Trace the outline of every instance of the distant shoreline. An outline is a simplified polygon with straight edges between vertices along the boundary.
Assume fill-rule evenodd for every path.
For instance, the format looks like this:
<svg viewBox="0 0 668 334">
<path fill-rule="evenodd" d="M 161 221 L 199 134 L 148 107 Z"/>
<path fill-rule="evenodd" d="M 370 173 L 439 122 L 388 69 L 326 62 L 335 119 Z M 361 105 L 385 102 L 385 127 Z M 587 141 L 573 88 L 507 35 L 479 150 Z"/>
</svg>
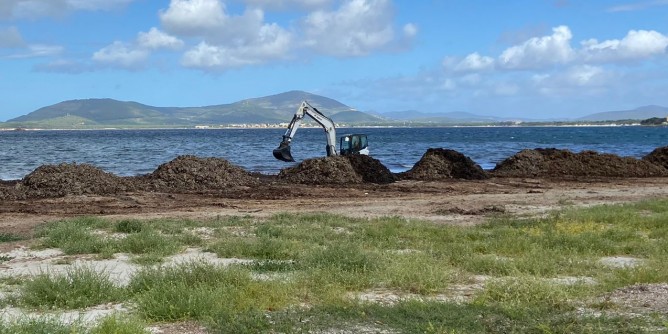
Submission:
<svg viewBox="0 0 668 334">
<path fill-rule="evenodd" d="M 155 130 L 278 130 L 283 130 L 288 127 L 273 127 L 251 126 L 239 127 L 241 126 L 222 126 L 192 127 L 187 127 L 126 127 L 84 128 L 31 128 L 27 127 L 11 128 L 4 128 L 0 127 L 0 132 L 44 131 L 112 131 Z M 353 128 L 358 128 L 362 129 L 367 128 L 443 128 L 516 128 L 539 127 L 625 127 L 633 126 L 652 127 L 667 126 L 665 125 L 643 125 L 639 123 L 621 124 L 609 123 L 603 124 L 528 124 L 506 125 L 493 124 L 487 125 L 413 125 L 409 126 L 397 125 L 378 125 L 340 126 L 336 127 L 340 129 Z M 300 128 L 307 128 L 320 129 L 320 126 L 303 126 Z"/>
</svg>

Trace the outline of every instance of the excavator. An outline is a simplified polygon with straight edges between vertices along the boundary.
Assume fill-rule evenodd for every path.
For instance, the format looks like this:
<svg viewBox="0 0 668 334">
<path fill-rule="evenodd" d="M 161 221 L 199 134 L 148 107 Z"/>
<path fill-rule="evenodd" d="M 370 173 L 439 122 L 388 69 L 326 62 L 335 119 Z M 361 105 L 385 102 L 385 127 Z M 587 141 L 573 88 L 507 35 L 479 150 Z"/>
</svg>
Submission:
<svg viewBox="0 0 668 334">
<path fill-rule="evenodd" d="M 287 162 L 293 162 L 295 161 L 291 154 L 290 144 L 304 117 L 308 115 L 325 130 L 327 138 L 327 143 L 326 150 L 327 156 L 337 156 L 336 143 L 336 132 L 334 122 L 319 111 L 305 100 L 299 106 L 287 128 L 279 147 L 273 150 L 273 154 L 276 159 Z M 369 154 L 367 136 L 364 134 L 348 134 L 340 138 L 340 155 Z"/>
</svg>

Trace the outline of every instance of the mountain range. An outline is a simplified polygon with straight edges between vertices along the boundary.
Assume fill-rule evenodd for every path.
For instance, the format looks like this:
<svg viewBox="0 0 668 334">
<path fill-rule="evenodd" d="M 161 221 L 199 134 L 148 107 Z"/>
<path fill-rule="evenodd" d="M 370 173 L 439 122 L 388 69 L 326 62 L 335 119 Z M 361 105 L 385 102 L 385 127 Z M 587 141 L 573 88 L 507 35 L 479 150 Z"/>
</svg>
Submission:
<svg viewBox="0 0 668 334">
<path fill-rule="evenodd" d="M 128 102 L 109 99 L 89 99 L 65 101 L 39 109 L 26 115 L 11 119 L 6 122 L 29 125 L 34 124 L 49 124 L 64 125 L 68 123 L 93 126 L 175 126 L 276 123 L 289 122 L 302 101 L 306 100 L 336 122 L 347 122 L 358 123 L 383 121 L 379 117 L 358 111 L 333 99 L 301 91 L 291 91 L 275 95 L 238 101 L 233 103 L 198 107 L 156 107 L 134 102 Z"/>
<path fill-rule="evenodd" d="M 668 108 L 655 105 L 650 105 L 648 106 L 639 107 L 632 110 L 613 111 L 603 112 L 593 114 L 579 118 L 579 120 L 586 121 L 595 121 L 618 120 L 627 120 L 625 119 L 641 120 L 656 117 L 664 118 L 668 116 Z"/>
<path fill-rule="evenodd" d="M 301 101 L 306 100 L 311 104 L 338 124 L 361 125 L 396 125 L 409 123 L 413 125 L 438 124 L 448 124 L 495 123 L 521 120 L 499 117 L 478 115 L 466 112 L 427 113 L 414 110 L 382 113 L 362 112 L 333 99 L 302 91 L 290 91 L 274 95 L 243 100 L 234 103 L 197 107 L 157 107 L 134 102 L 121 101 L 110 99 L 94 99 L 72 100 L 62 102 L 36 110 L 28 114 L 7 121 L 4 125 L 0 122 L 0 127 L 53 128 L 145 127 L 188 127 L 200 125 L 267 124 L 287 123 L 291 120 Z M 656 117 L 667 117 L 668 108 L 659 106 L 646 106 L 630 110 L 596 113 L 580 118 L 574 121 L 597 121 L 634 119 L 638 120 Z"/>
</svg>

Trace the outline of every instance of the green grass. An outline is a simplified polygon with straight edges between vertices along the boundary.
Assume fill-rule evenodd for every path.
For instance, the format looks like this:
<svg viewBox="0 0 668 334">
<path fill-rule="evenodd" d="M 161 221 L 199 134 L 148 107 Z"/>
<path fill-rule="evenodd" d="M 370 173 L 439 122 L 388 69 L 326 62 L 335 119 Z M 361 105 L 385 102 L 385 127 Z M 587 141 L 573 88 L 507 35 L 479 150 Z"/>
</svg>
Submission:
<svg viewBox="0 0 668 334">
<path fill-rule="evenodd" d="M 605 296 L 616 289 L 638 283 L 668 283 L 668 200 L 655 200 L 632 204 L 599 206 L 587 209 L 568 208 L 543 218 L 494 217 L 484 225 L 469 227 L 442 225 L 396 217 L 359 219 L 327 214 L 280 214 L 261 220 L 245 217 L 221 217 L 205 221 L 170 219 L 145 221 L 127 220 L 113 222 L 92 218 L 84 218 L 50 224 L 38 232 L 43 247 L 59 247 L 69 254 L 92 253 L 104 258 L 120 252 L 133 254 L 134 262 L 147 266 L 135 274 L 127 288 L 114 288 L 90 273 L 83 279 L 42 275 L 21 286 L 23 304 L 39 307 L 69 308 L 123 300 L 133 305 L 133 312 L 146 322 L 196 321 L 207 325 L 213 333 L 302 332 L 342 329 L 350 332 L 387 330 L 408 333 L 633 333 L 665 328 L 668 318 L 665 314 L 630 317 L 606 301 Z M 253 262 L 223 267 L 195 262 L 174 266 L 156 266 L 167 256 L 192 246 L 216 253 L 219 257 L 249 259 Z M 354 297 L 377 291 L 403 296 L 422 297 L 389 303 L 365 303 Z M 610 268 L 599 260 L 611 256 L 633 257 L 643 261 L 633 268 Z M 100 285 L 115 293 L 113 299 L 96 298 Z M 584 278 L 580 283 L 568 284 L 555 283 L 554 279 L 562 277 Z M 460 303 L 433 301 L 444 296 L 466 298 Z M 603 313 L 596 317 L 582 315 L 582 308 Z M 111 233 L 121 233 L 123 238 L 104 238 Z M 483 284 L 473 279 L 480 274 L 487 278 Z M 458 295 L 463 285 L 467 295 Z M 206 230 L 206 238 L 196 232 Z"/>
<path fill-rule="evenodd" d="M 137 310 L 144 318 L 157 321 L 209 320 L 222 316 L 252 312 L 259 312 L 284 308 L 298 301 L 293 296 L 296 291 L 295 283 L 279 283 L 254 280 L 251 276 L 251 272 L 243 268 L 223 268 L 204 263 L 192 262 L 173 267 L 146 268 L 134 276 L 128 288 L 137 306 Z"/>
<path fill-rule="evenodd" d="M 30 318 L 26 317 L 12 322 L 0 321 L 0 334 L 149 334 L 150 332 L 145 329 L 145 324 L 139 320 L 132 317 L 116 314 L 101 319 L 98 324 L 88 327 L 81 323 L 65 324 L 54 317 L 46 317 Z"/>
<path fill-rule="evenodd" d="M 599 333 L 637 333 L 652 332 L 648 324 L 640 319 L 617 316 L 583 317 L 576 314 L 555 314 L 543 310 L 537 311 L 530 310 L 522 314 L 512 314 L 498 307 L 476 304 L 458 304 L 434 302 L 406 301 L 390 306 L 374 304 L 351 304 L 327 306 L 321 306 L 302 311 L 275 312 L 268 320 L 257 320 L 253 323 L 259 328 L 263 321 L 278 332 L 294 333 L 328 331 L 333 332 L 359 332 L 372 333 L 381 332 L 418 333 Z M 227 333 L 225 324 L 219 324 L 220 333 Z M 661 325 L 657 322 L 651 325 Z"/>
<path fill-rule="evenodd" d="M 36 232 L 36 236 L 42 239 L 41 247 L 50 248 L 59 248 L 66 254 L 76 254 L 99 253 L 110 244 L 100 236 L 92 233 L 94 229 L 103 228 L 107 227 L 109 223 L 100 219 L 88 217 L 65 221 L 60 221 L 48 224 L 44 226 Z"/>
<path fill-rule="evenodd" d="M 149 334 L 150 332 L 146 330 L 145 325 L 141 320 L 121 314 L 114 314 L 103 319 L 95 326 L 88 331 L 88 334 Z"/>
<path fill-rule="evenodd" d="M 110 302 L 116 302 L 123 299 L 124 291 L 114 285 L 105 272 L 101 272 L 89 267 L 79 266 L 70 268 L 63 274 L 56 274 L 44 273 L 34 277 L 26 282 L 21 286 L 20 295 L 18 299 L 20 304 L 30 307 L 51 309 L 55 308 L 74 309 L 88 307 Z"/>
<path fill-rule="evenodd" d="M 204 243 L 200 237 L 190 234 L 184 233 L 186 225 L 195 224 L 191 222 L 181 223 L 180 228 L 175 228 L 177 221 L 169 221 L 162 225 L 160 221 L 153 221 L 123 220 L 115 223 L 91 217 L 86 217 L 73 220 L 55 222 L 47 225 L 37 231 L 36 236 L 41 239 L 40 248 L 59 248 L 66 254 L 98 254 L 100 258 L 112 258 L 114 253 L 129 253 L 138 256 L 136 262 L 142 264 L 154 264 L 162 262 L 164 257 L 175 254 L 186 246 L 200 246 Z M 119 233 L 125 236 L 121 238 L 106 237 L 113 233 Z"/>
<path fill-rule="evenodd" d="M 13 234 L 9 233 L 0 233 L 0 243 L 10 242 L 15 241 L 23 240 L 25 238 L 18 235 Z"/>
<path fill-rule="evenodd" d="M 82 326 L 72 325 L 66 325 L 54 318 L 41 318 L 35 319 L 28 318 L 10 323 L 3 321 L 0 322 L 0 334 L 63 334 L 82 333 L 84 329 Z"/>
<path fill-rule="evenodd" d="M 136 233 L 141 232 L 144 227 L 144 223 L 138 220 L 123 220 L 114 224 L 114 231 L 120 233 Z"/>
</svg>

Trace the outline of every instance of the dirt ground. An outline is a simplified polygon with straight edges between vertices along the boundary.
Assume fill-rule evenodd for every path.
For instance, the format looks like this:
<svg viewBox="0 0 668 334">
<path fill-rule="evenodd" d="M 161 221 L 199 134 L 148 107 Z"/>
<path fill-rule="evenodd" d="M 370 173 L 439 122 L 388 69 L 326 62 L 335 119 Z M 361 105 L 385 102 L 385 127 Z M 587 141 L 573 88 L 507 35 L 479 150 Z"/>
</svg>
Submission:
<svg viewBox="0 0 668 334">
<path fill-rule="evenodd" d="M 482 223 L 488 215 L 503 213 L 526 215 L 540 215 L 550 210 L 566 206 L 587 206 L 599 204 L 628 202 L 651 198 L 668 197 L 668 178 L 657 178 L 565 180 L 505 178 L 491 178 L 486 180 L 413 181 L 405 180 L 383 185 L 355 184 L 347 186 L 324 186 L 277 183 L 267 183 L 254 187 L 233 187 L 219 191 L 195 193 L 133 192 L 104 195 L 71 195 L 62 197 L 7 200 L 0 202 L 0 229 L 1 233 L 29 234 L 36 225 L 64 218 L 83 215 L 96 215 L 114 218 L 148 218 L 171 217 L 204 218 L 231 215 L 245 215 L 264 217 L 281 212 L 325 212 L 357 217 L 401 216 L 407 218 L 422 219 L 440 223 L 466 225 Z"/>
<path fill-rule="evenodd" d="M 229 215 L 245 215 L 265 217 L 282 212 L 324 212 L 364 218 L 394 216 L 460 225 L 476 224 L 495 214 L 540 215 L 563 206 L 587 206 L 606 203 L 621 203 L 668 196 L 668 169 L 663 165 L 668 159 L 668 147 L 659 148 L 643 159 L 626 158 L 593 152 L 572 153 L 566 150 L 547 149 L 525 150 L 499 163 L 494 170 L 484 171 L 469 158 L 456 151 L 441 149 L 429 149 L 410 171 L 394 175 L 379 160 L 366 156 L 331 157 L 306 160 L 296 166 L 283 169 L 278 175 L 253 174 L 220 158 L 179 157 L 158 167 L 153 173 L 134 177 L 120 177 L 86 164 L 66 164 L 41 166 L 21 180 L 0 181 L 0 229 L 1 233 L 28 234 L 39 224 L 68 217 L 90 215 L 124 218 L 148 218 L 171 217 L 204 218 Z"/>
</svg>

